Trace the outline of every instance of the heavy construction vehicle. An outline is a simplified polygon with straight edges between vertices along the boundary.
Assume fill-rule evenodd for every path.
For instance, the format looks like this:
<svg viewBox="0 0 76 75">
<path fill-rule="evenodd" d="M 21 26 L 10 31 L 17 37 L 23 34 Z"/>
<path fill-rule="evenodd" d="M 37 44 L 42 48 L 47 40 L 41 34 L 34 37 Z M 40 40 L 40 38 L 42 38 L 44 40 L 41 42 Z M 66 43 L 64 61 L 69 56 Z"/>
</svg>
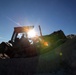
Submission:
<svg viewBox="0 0 76 75">
<path fill-rule="evenodd" d="M 36 37 L 29 37 L 28 34 L 29 31 L 33 30 L 34 26 L 25 26 L 21 27 L 14 27 L 14 31 L 11 39 L 9 42 L 2 42 L 0 45 L 0 53 L 4 54 L 2 55 L 5 56 L 5 54 L 9 56 L 10 58 L 15 57 L 27 57 L 34 56 L 38 54 L 38 50 L 37 49 L 36 44 L 38 41 L 38 37 L 34 36 Z M 33 34 L 32 32 L 31 34 Z"/>
<path fill-rule="evenodd" d="M 34 29 L 34 26 L 24 26 L 22 27 L 14 27 L 14 31 L 11 39 L 9 42 L 2 42 L 0 45 L 0 54 L 4 55 L 2 56 L 4 57 L 8 56 L 9 58 L 20 57 L 30 57 L 38 55 L 41 53 L 43 53 L 53 49 L 58 46 L 65 42 L 66 38 L 66 37 L 62 30 L 60 30 L 49 35 L 42 36 L 41 28 L 39 25 L 40 35 L 41 36 L 36 36 L 36 35 L 33 37 L 29 37 L 28 32 L 29 32 Z M 33 34 L 32 31 L 31 34 Z"/>
</svg>

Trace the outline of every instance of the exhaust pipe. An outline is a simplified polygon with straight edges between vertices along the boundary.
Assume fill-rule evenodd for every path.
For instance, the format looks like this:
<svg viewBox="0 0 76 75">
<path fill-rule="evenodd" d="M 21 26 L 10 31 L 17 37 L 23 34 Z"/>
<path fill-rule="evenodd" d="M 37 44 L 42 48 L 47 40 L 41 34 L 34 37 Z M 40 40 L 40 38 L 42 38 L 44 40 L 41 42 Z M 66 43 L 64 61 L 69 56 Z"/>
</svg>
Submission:
<svg viewBox="0 0 76 75">
<path fill-rule="evenodd" d="M 40 25 L 39 26 L 40 35 L 42 38 L 42 33 Z"/>
</svg>

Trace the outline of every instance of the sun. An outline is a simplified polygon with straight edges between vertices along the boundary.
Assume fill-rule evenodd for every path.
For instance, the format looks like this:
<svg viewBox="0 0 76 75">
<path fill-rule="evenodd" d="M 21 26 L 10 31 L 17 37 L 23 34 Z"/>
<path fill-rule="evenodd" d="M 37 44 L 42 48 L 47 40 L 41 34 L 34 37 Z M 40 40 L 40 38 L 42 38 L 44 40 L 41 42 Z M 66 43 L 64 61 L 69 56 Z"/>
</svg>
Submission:
<svg viewBox="0 0 76 75">
<path fill-rule="evenodd" d="M 36 34 L 35 30 L 30 30 L 28 33 L 28 37 L 35 37 L 36 35 Z"/>
</svg>

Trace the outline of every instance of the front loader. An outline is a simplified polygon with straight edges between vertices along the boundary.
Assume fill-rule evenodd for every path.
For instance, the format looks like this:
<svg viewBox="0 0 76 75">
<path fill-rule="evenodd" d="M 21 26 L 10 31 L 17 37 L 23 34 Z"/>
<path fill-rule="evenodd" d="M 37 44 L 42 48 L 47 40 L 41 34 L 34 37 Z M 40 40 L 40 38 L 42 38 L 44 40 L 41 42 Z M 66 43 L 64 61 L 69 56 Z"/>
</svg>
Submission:
<svg viewBox="0 0 76 75">
<path fill-rule="evenodd" d="M 36 39 L 35 41 L 36 37 L 35 38 L 35 39 L 28 36 L 28 32 L 34 28 L 34 26 L 24 26 L 22 27 L 14 27 L 14 31 L 11 39 L 9 42 L 2 42 L 0 45 L 0 53 L 4 54 L 2 55 L 5 56 L 5 54 L 11 58 L 16 57 L 29 57 L 37 55 L 38 52 L 36 46 Z"/>
</svg>

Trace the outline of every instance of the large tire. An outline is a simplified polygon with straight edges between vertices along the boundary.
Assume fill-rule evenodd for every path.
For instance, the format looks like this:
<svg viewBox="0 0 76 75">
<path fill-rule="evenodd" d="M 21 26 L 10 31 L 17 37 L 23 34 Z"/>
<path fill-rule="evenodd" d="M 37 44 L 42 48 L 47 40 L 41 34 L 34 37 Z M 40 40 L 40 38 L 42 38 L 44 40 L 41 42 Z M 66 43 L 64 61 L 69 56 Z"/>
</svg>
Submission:
<svg viewBox="0 0 76 75">
<path fill-rule="evenodd" d="M 3 53 L 1 54 L 5 53 L 6 48 L 7 46 L 5 42 L 2 42 L 0 45 L 0 53 Z"/>
</svg>

